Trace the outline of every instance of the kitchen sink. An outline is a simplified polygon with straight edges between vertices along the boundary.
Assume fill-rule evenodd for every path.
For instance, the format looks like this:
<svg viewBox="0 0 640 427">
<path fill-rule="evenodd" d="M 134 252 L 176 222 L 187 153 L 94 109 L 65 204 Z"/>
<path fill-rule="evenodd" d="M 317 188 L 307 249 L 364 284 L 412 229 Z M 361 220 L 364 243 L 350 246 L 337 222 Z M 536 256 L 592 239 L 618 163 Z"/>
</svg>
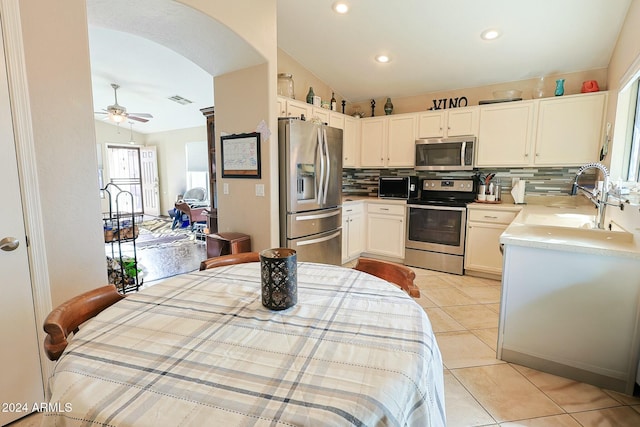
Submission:
<svg viewBox="0 0 640 427">
<path fill-rule="evenodd" d="M 617 227 L 612 230 L 598 229 L 595 224 L 595 215 L 578 212 L 552 212 L 547 211 L 525 211 L 518 217 L 516 226 L 509 230 L 516 233 L 523 233 L 532 234 L 548 240 L 556 240 L 582 242 L 586 243 L 590 242 L 629 243 L 633 241 L 634 235 Z"/>
</svg>

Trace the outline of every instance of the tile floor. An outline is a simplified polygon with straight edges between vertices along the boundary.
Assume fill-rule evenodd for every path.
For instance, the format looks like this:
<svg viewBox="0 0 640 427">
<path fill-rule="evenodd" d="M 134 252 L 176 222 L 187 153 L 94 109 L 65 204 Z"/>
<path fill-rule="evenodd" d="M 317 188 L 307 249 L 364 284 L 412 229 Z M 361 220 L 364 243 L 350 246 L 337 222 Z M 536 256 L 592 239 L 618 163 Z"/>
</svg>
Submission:
<svg viewBox="0 0 640 427">
<path fill-rule="evenodd" d="M 443 358 L 448 427 L 465 426 L 542 426 L 546 427 L 595 426 L 640 426 L 640 397 L 632 397 L 505 362 L 496 359 L 496 350 L 501 282 L 468 276 L 459 276 L 419 269 L 414 269 L 416 273 L 416 283 L 421 290 L 421 297 L 416 300 L 426 311 L 431 321 Z"/>
<path fill-rule="evenodd" d="M 467 276 L 458 276 L 415 268 L 416 283 L 421 290 L 421 297 L 416 300 L 426 311 L 431 321 L 444 361 L 445 396 L 448 427 L 495 426 L 510 427 L 589 427 L 593 426 L 632 427 L 640 426 L 640 398 L 628 396 L 501 361 L 496 359 L 496 349 L 500 292 L 500 285 L 498 281 Z M 42 415 L 34 414 L 10 425 L 14 427 L 29 427 L 39 425 Z"/>
</svg>

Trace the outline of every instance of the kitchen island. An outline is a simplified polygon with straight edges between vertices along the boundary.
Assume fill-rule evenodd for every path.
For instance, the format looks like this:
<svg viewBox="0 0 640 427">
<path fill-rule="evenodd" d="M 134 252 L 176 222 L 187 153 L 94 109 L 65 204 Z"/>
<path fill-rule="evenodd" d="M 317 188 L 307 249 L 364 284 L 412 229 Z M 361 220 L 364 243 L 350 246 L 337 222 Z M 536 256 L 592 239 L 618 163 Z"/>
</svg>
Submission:
<svg viewBox="0 0 640 427">
<path fill-rule="evenodd" d="M 612 225 L 612 231 L 591 229 L 594 210 L 591 206 L 525 206 L 501 236 L 500 241 L 504 248 L 504 264 L 498 346 L 498 358 L 543 371 L 629 394 L 633 393 L 638 367 L 640 343 L 640 244 L 633 234 Z"/>
</svg>

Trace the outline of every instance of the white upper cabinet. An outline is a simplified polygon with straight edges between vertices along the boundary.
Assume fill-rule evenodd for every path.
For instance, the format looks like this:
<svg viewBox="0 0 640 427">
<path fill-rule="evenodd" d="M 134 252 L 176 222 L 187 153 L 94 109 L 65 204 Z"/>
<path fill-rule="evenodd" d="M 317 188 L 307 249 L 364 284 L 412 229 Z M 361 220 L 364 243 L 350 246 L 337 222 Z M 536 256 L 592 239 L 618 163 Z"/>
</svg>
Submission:
<svg viewBox="0 0 640 427">
<path fill-rule="evenodd" d="M 607 92 L 598 92 L 535 100 L 486 105 L 480 108 L 480 122 L 476 160 L 476 166 L 481 167 L 542 166 L 572 166 L 597 161 L 598 150 L 602 140 Z"/>
<path fill-rule="evenodd" d="M 308 120 L 311 116 L 313 111 L 313 107 L 305 102 L 288 99 L 284 98 L 286 105 L 286 117 L 296 117 L 301 118 L 302 114 Z"/>
<path fill-rule="evenodd" d="M 361 132 L 360 163 L 362 167 L 384 167 L 385 163 L 387 143 L 387 128 L 388 120 L 383 117 L 374 117 L 372 118 L 361 119 Z"/>
<path fill-rule="evenodd" d="M 389 167 L 408 168 L 413 167 L 416 133 L 416 114 L 401 114 L 361 119 L 360 156 L 360 166 L 365 167 Z"/>
<path fill-rule="evenodd" d="M 312 115 L 307 119 L 318 118 L 323 123 L 329 124 L 330 122 L 330 118 L 331 112 L 330 110 L 319 107 L 313 107 L 312 110 Z"/>
<path fill-rule="evenodd" d="M 349 116 L 344 116 L 343 143 L 343 167 L 348 167 L 355 168 L 360 166 L 360 119 Z"/>
<path fill-rule="evenodd" d="M 535 152 L 533 160 L 536 165 L 554 166 L 577 165 L 597 161 L 599 148 L 603 137 L 602 132 L 605 118 L 606 92 L 544 99 L 539 100 Z"/>
<path fill-rule="evenodd" d="M 481 167 L 490 166 L 494 167 L 525 166 L 529 164 L 529 153 L 532 141 L 534 112 L 534 101 L 520 101 L 486 105 L 480 107 L 480 121 L 477 145 L 476 160 L 476 166 Z"/>
<path fill-rule="evenodd" d="M 479 107 L 465 107 L 447 110 L 427 111 L 418 114 L 418 138 L 424 138 L 447 137 L 467 135 L 477 135 L 479 119 Z"/>
<path fill-rule="evenodd" d="M 402 114 L 394 116 L 388 116 L 387 161 L 385 166 L 392 167 L 413 167 L 415 158 L 416 122 L 416 114 Z"/>
</svg>

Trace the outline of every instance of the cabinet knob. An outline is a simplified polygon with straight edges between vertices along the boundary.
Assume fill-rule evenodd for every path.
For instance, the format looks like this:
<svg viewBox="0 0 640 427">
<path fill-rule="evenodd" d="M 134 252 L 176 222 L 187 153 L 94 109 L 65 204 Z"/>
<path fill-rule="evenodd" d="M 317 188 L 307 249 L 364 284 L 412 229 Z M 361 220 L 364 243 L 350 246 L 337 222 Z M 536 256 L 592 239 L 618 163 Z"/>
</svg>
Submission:
<svg viewBox="0 0 640 427">
<path fill-rule="evenodd" d="M 529 156 L 528 153 L 525 153 L 524 156 L 525 158 Z"/>
<path fill-rule="evenodd" d="M 538 157 L 539 157 L 539 153 L 536 153 L 535 156 Z"/>
</svg>

